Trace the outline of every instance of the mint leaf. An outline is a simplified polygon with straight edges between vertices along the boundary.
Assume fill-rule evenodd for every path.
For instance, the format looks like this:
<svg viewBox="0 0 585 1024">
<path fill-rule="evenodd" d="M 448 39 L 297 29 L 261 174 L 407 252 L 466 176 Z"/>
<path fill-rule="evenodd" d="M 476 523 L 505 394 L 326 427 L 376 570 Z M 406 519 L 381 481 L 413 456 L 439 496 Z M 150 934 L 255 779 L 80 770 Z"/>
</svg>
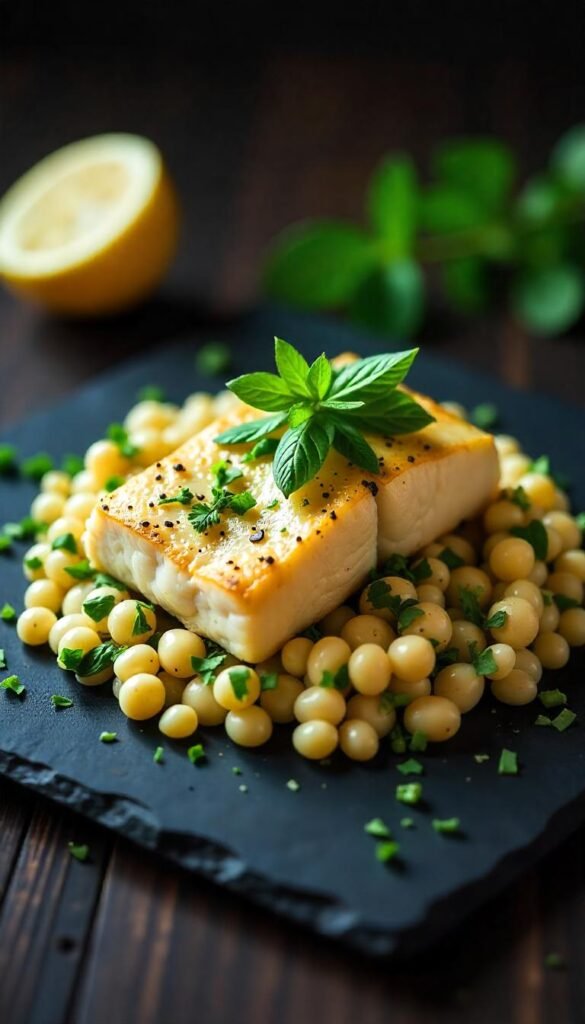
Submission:
<svg viewBox="0 0 585 1024">
<path fill-rule="evenodd" d="M 257 372 L 244 375 L 227 382 L 226 386 L 244 402 L 258 409 L 275 412 L 287 410 L 295 399 L 295 395 L 290 389 L 284 380 L 276 374 L 264 372 Z"/>
<path fill-rule="evenodd" d="M 366 200 L 369 219 L 375 231 L 384 241 L 384 255 L 389 260 L 403 259 L 411 255 L 417 221 L 417 189 L 415 169 L 410 158 L 403 156 L 384 159 L 376 169 L 369 185 Z"/>
<path fill-rule="evenodd" d="M 512 290 L 512 302 L 514 311 L 521 322 L 535 334 L 543 336 L 549 336 L 563 332 L 573 325 L 580 317 L 585 306 L 585 282 L 582 269 L 575 264 L 566 262 L 551 266 L 526 269 L 518 278 Z"/>
<path fill-rule="evenodd" d="M 384 396 L 374 401 L 368 401 L 364 409 L 347 410 L 347 416 L 353 424 L 361 429 L 382 435 L 389 436 L 415 432 L 421 429 L 434 421 L 434 417 L 406 392 L 397 390 L 392 390 Z"/>
<path fill-rule="evenodd" d="M 581 193 L 585 193 L 585 124 L 581 123 L 570 129 L 559 139 L 553 151 L 552 158 L 552 167 L 559 180 L 571 189 Z"/>
<path fill-rule="evenodd" d="M 242 457 L 242 461 L 246 463 L 251 462 L 266 456 L 273 456 L 278 446 L 278 440 L 274 438 L 264 437 L 254 445 L 252 449 Z"/>
<path fill-rule="evenodd" d="M 377 455 L 359 431 L 348 422 L 343 423 L 337 417 L 331 420 L 335 425 L 335 431 L 333 445 L 337 451 L 355 465 L 373 474 L 378 474 L 380 470 Z"/>
<path fill-rule="evenodd" d="M 419 351 L 418 347 L 409 350 L 383 354 L 367 357 L 348 364 L 336 373 L 328 398 L 333 399 L 371 400 L 380 398 L 388 399 L 388 391 L 394 388 L 405 379 Z"/>
<path fill-rule="evenodd" d="M 334 431 L 313 418 L 296 427 L 291 428 L 284 434 L 280 441 L 274 457 L 273 472 L 276 485 L 287 498 L 295 491 L 314 478 L 326 459 Z"/>
<path fill-rule="evenodd" d="M 293 395 L 301 397 L 310 397 L 312 392 L 307 380 L 309 373 L 309 364 L 297 349 L 285 340 L 275 337 L 275 347 L 274 351 L 276 366 L 281 377 Z"/>
<path fill-rule="evenodd" d="M 315 221 L 311 223 L 294 225 L 280 234 L 268 255 L 264 275 L 264 288 L 269 297 L 304 308 L 319 309 L 333 308 L 344 302 L 365 274 L 375 264 L 376 254 L 372 242 L 365 232 L 338 221 Z"/>
<path fill-rule="evenodd" d="M 439 180 L 474 198 L 487 213 L 494 214 L 502 208 L 510 193 L 516 173 L 515 161 L 510 149 L 497 140 L 490 138 L 451 140 L 440 145 L 434 155 L 432 163 L 434 171 Z"/>
<path fill-rule="evenodd" d="M 425 285 L 422 271 L 417 263 L 407 259 L 374 269 L 358 286 L 350 303 L 351 318 L 357 323 L 373 331 L 383 331 L 394 337 L 401 338 L 411 338 L 417 331 L 422 321 L 425 304 Z"/>
<path fill-rule="evenodd" d="M 216 443 L 229 445 L 245 443 L 262 438 L 271 433 L 287 422 L 287 413 L 283 412 L 272 416 L 260 418 L 229 428 L 213 439 Z"/>
<path fill-rule="evenodd" d="M 331 363 L 323 352 L 313 363 L 308 371 L 307 382 L 310 392 L 316 400 L 320 400 L 324 399 L 331 384 L 333 373 Z"/>
<path fill-rule="evenodd" d="M 229 346 L 222 342 L 210 342 L 203 345 L 198 351 L 195 358 L 196 369 L 201 373 L 210 376 L 217 376 L 222 374 L 228 370 L 231 362 L 231 351 Z"/>
</svg>

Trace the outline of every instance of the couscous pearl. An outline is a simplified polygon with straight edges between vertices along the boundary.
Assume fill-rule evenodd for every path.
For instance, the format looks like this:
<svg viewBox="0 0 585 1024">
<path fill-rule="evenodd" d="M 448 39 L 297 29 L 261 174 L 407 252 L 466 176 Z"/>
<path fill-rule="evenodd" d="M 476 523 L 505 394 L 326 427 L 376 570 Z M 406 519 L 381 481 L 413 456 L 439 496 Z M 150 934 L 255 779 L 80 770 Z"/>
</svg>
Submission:
<svg viewBox="0 0 585 1024">
<path fill-rule="evenodd" d="M 551 478 L 541 473 L 531 472 L 522 476 L 518 482 L 518 486 L 522 487 L 530 501 L 540 506 L 546 511 L 553 509 L 556 501 L 556 487 Z"/>
<path fill-rule="evenodd" d="M 564 511 L 549 511 L 544 517 L 543 521 L 545 526 L 554 528 L 561 537 L 563 547 L 562 550 L 579 549 L 582 543 L 582 532 L 576 521 L 571 515 Z"/>
<path fill-rule="evenodd" d="M 550 574 L 547 580 L 546 587 L 554 594 L 560 594 L 577 602 L 582 605 L 584 593 L 584 586 L 580 579 L 568 572 L 555 572 Z"/>
<path fill-rule="evenodd" d="M 137 464 L 146 468 L 158 459 L 164 457 L 166 453 L 166 445 L 159 430 L 148 428 L 132 431 L 130 435 L 130 443 L 136 447 L 137 451 L 134 459 Z"/>
<path fill-rule="evenodd" d="M 439 588 L 431 584 L 422 584 L 417 589 L 417 597 L 419 602 L 431 603 L 436 604 L 443 608 L 445 607 L 445 595 Z"/>
<path fill-rule="evenodd" d="M 80 582 L 75 585 L 65 593 L 62 603 L 63 614 L 67 615 L 72 614 L 81 613 L 84 601 L 94 588 L 94 580 Z"/>
<path fill-rule="evenodd" d="M 454 621 L 452 625 L 452 636 L 450 642 L 450 646 L 456 649 L 459 661 L 469 663 L 472 661 L 472 652 L 480 653 L 485 647 L 487 642 L 484 631 L 480 627 L 469 621 L 464 619 Z"/>
<path fill-rule="evenodd" d="M 434 691 L 436 695 L 447 698 L 455 704 L 461 713 L 465 713 L 471 710 L 480 700 L 484 691 L 484 677 L 479 676 L 471 664 L 461 663 L 456 663 L 443 668 L 437 675 L 434 682 Z"/>
<path fill-rule="evenodd" d="M 50 524 L 62 515 L 65 507 L 65 499 L 61 494 L 51 493 L 39 493 L 33 501 L 31 505 L 31 517 L 38 523 Z"/>
<path fill-rule="evenodd" d="M 307 672 L 313 685 L 319 685 L 322 681 L 325 672 L 331 672 L 334 676 L 341 667 L 348 663 L 351 652 L 351 648 L 345 640 L 339 637 L 324 637 L 314 645 L 309 655 L 307 663 Z"/>
<path fill-rule="evenodd" d="M 71 481 L 70 478 L 65 472 L 58 470 L 51 470 L 43 475 L 40 486 L 42 492 L 47 493 L 54 493 L 66 497 L 70 494 Z"/>
<path fill-rule="evenodd" d="M 367 721 L 356 719 L 348 719 L 339 727 L 339 745 L 344 754 L 352 760 L 360 762 L 368 761 L 375 757 L 379 748 L 379 738 L 373 727 Z"/>
<path fill-rule="evenodd" d="M 206 653 L 205 645 L 201 637 L 185 629 L 172 629 L 163 633 L 158 643 L 158 654 L 161 666 L 166 671 L 181 678 L 192 678 L 195 672 L 191 658 L 204 658 Z"/>
<path fill-rule="evenodd" d="M 495 547 L 503 540 L 507 539 L 510 535 L 504 531 L 499 531 L 487 537 L 482 546 L 482 552 L 483 558 L 487 561 Z M 489 567 L 489 561 L 488 562 L 488 569 Z"/>
<path fill-rule="evenodd" d="M 446 592 L 450 579 L 450 571 L 447 565 L 439 558 L 431 557 L 426 560 L 431 572 L 429 576 L 424 577 L 420 582 L 425 585 L 432 585 L 438 587 L 441 591 Z M 422 559 L 414 563 L 413 569 L 415 570 L 422 565 Z"/>
<path fill-rule="evenodd" d="M 503 678 L 509 674 L 516 665 L 516 658 L 517 654 L 511 646 L 506 644 L 498 643 L 489 646 L 486 650 L 490 651 L 493 657 L 497 667 L 495 671 L 490 673 L 486 673 L 487 677 L 492 680 L 497 680 Z"/>
<path fill-rule="evenodd" d="M 165 700 L 165 689 L 162 681 L 155 674 L 145 673 L 139 673 L 125 681 L 119 691 L 119 701 L 121 710 L 128 718 L 138 721 L 142 721 L 152 718 L 162 710 Z"/>
<path fill-rule="evenodd" d="M 512 527 L 524 524 L 524 512 L 520 506 L 506 499 L 502 499 L 492 504 L 486 509 L 483 519 L 485 529 L 488 534 L 492 534 L 501 531 L 509 531 Z"/>
<path fill-rule="evenodd" d="M 413 681 L 408 681 L 394 675 L 391 680 L 388 689 L 389 693 L 400 694 L 408 697 L 412 700 L 419 697 L 431 695 L 432 690 L 431 683 L 429 678 L 423 678 Z"/>
<path fill-rule="evenodd" d="M 135 600 L 125 600 L 114 606 L 108 617 L 107 627 L 113 641 L 121 645 L 132 645 L 143 643 L 152 636 L 156 628 L 156 616 L 154 610 L 143 603 Z M 141 624 L 142 617 L 148 627 L 143 631 Z"/>
<path fill-rule="evenodd" d="M 158 654 L 153 648 L 146 644 L 140 644 L 132 647 L 122 653 L 115 659 L 113 667 L 116 675 L 123 683 L 133 676 L 139 674 L 148 674 L 157 675 L 160 666 Z"/>
<path fill-rule="evenodd" d="M 553 561 L 562 552 L 563 546 L 562 540 L 559 533 L 551 527 L 545 527 L 547 536 L 547 545 L 546 558 L 547 562 Z"/>
<path fill-rule="evenodd" d="M 518 452 L 503 456 L 500 460 L 500 484 L 502 488 L 516 487 L 521 477 L 528 471 L 531 464 L 531 459 L 523 453 Z"/>
<path fill-rule="evenodd" d="M 313 760 L 319 760 L 331 756 L 338 744 L 338 729 L 329 722 L 325 721 L 312 720 L 298 725 L 293 732 L 293 746 L 301 756 Z"/>
<path fill-rule="evenodd" d="M 43 542 L 35 544 L 25 552 L 23 563 L 23 571 L 27 580 L 31 582 L 42 579 L 46 577 L 44 566 L 44 562 L 51 549 L 50 545 Z M 31 568 L 26 563 L 30 560 L 40 560 L 41 564 L 38 568 Z"/>
<path fill-rule="evenodd" d="M 533 651 L 545 669 L 558 670 L 566 665 L 570 656 L 570 648 L 568 642 L 560 633 L 552 632 L 548 632 L 542 634 L 535 639 L 533 646 Z"/>
<path fill-rule="evenodd" d="M 514 668 L 507 677 L 491 682 L 491 691 L 494 697 L 501 702 L 513 706 L 521 706 L 532 702 L 537 697 L 537 685 L 532 677 L 525 670 Z"/>
<path fill-rule="evenodd" d="M 56 613 L 60 610 L 64 594 L 63 588 L 53 581 L 46 579 L 41 579 L 30 584 L 25 591 L 24 600 L 25 607 L 45 607 Z"/>
<path fill-rule="evenodd" d="M 57 621 L 55 613 L 45 607 L 29 607 L 19 615 L 17 622 L 17 635 L 25 645 L 36 646 L 47 643 L 51 630 Z"/>
<path fill-rule="evenodd" d="M 515 662 L 513 667 L 527 673 L 532 678 L 534 682 L 538 684 L 542 678 L 543 668 L 541 663 L 535 654 L 531 651 L 524 648 L 515 651 Z"/>
<path fill-rule="evenodd" d="M 64 591 L 69 589 L 75 585 L 75 578 L 66 570 L 79 563 L 79 556 L 66 550 L 60 549 L 50 551 L 45 560 L 44 567 L 47 578 L 58 584 Z"/>
<path fill-rule="evenodd" d="M 376 644 L 386 650 L 396 635 L 389 623 L 375 614 L 361 614 L 354 617 L 346 623 L 341 632 L 342 639 L 348 643 L 352 651 L 364 644 L 371 643 Z"/>
<path fill-rule="evenodd" d="M 100 672 L 90 676 L 82 676 L 76 673 L 75 678 L 79 684 L 89 687 L 98 686 L 110 680 L 113 674 L 112 667 L 108 666 Z"/>
<path fill-rule="evenodd" d="M 213 695 L 213 686 L 204 684 L 195 678 L 184 687 L 182 695 L 181 702 L 191 707 L 197 712 L 199 723 L 203 726 L 215 726 L 223 723 L 227 714 L 227 710 L 217 703 Z"/>
<path fill-rule="evenodd" d="M 286 643 L 282 649 L 281 654 L 282 665 L 286 673 L 301 678 L 305 675 L 307 668 L 307 663 L 309 655 L 313 647 L 313 643 L 310 639 L 303 637 L 296 637 Z"/>
<path fill-rule="evenodd" d="M 46 536 L 47 540 L 51 543 L 56 539 L 67 534 L 72 534 L 76 541 L 80 542 L 85 530 L 85 523 L 78 517 L 68 515 L 60 517 L 49 526 Z M 78 551 L 81 547 L 78 543 Z"/>
<path fill-rule="evenodd" d="M 505 612 L 507 618 L 501 627 L 491 627 L 491 634 L 497 642 L 506 643 L 516 649 L 530 645 L 537 635 L 539 628 L 539 619 L 535 610 L 529 602 L 519 597 L 506 597 L 490 607 L 488 614 L 488 619 L 493 618 L 497 612 Z"/>
<path fill-rule="evenodd" d="M 554 569 L 555 573 L 568 573 L 574 576 L 585 584 L 585 551 L 581 550 L 567 550 L 558 556 L 554 564 Z"/>
<path fill-rule="evenodd" d="M 50 631 L 48 639 L 49 645 L 54 654 L 58 654 L 59 646 L 61 639 L 67 632 L 75 627 L 81 626 L 89 629 L 93 629 L 93 624 L 90 618 L 82 613 L 65 614 L 62 618 L 56 620 Z"/>
<path fill-rule="evenodd" d="M 432 644 L 426 638 L 419 636 L 405 636 L 395 639 L 388 648 L 388 658 L 392 672 L 406 681 L 414 682 L 430 675 L 435 666 L 436 658 L 435 651 Z"/>
<path fill-rule="evenodd" d="M 490 553 L 489 560 L 490 569 L 498 579 L 512 582 L 519 578 L 525 578 L 533 570 L 535 558 L 532 546 L 524 539 L 517 537 L 511 537 L 499 542 Z"/>
<path fill-rule="evenodd" d="M 88 493 L 96 493 L 98 489 L 98 486 L 91 473 L 86 470 L 82 470 L 77 474 L 73 478 L 71 482 L 71 494 Z"/>
<path fill-rule="evenodd" d="M 247 666 L 240 665 L 225 669 L 218 674 L 213 685 L 213 694 L 217 702 L 228 711 L 234 711 L 249 707 L 257 700 L 260 694 L 260 681 L 256 672 Z"/>
<path fill-rule="evenodd" d="M 505 596 L 513 596 L 522 598 L 532 605 L 539 617 L 542 613 L 544 606 L 544 602 L 540 588 L 530 581 L 526 579 L 518 579 L 506 585 Z"/>
<path fill-rule="evenodd" d="M 450 605 L 460 608 L 462 601 L 461 592 L 471 590 L 476 594 L 480 607 L 485 608 L 491 599 L 492 591 L 492 581 L 485 571 L 480 568 L 472 566 L 462 566 L 452 570 L 450 581 L 446 596 Z"/>
<path fill-rule="evenodd" d="M 520 445 L 517 439 L 509 435 L 502 434 L 494 436 L 494 441 L 499 455 L 503 456 L 518 452 L 520 449 Z"/>
<path fill-rule="evenodd" d="M 294 721 L 295 717 L 294 710 L 295 700 L 305 691 L 302 682 L 294 676 L 285 674 L 279 674 L 276 689 L 261 691 L 260 704 L 269 715 L 272 721 L 280 724 L 284 724 Z"/>
<path fill-rule="evenodd" d="M 416 590 L 414 584 L 407 580 L 397 576 L 387 576 L 376 582 L 378 587 L 383 583 L 387 589 L 386 593 L 393 597 L 399 597 L 403 600 L 410 599 L 416 599 Z M 375 603 L 371 600 L 371 593 L 376 594 L 375 590 L 371 591 L 370 585 L 360 594 L 359 607 L 361 613 L 378 616 L 386 621 L 394 622 L 395 616 L 391 609 L 384 607 L 377 607 Z"/>
<path fill-rule="evenodd" d="M 93 618 L 98 612 L 96 606 L 92 604 L 96 601 L 107 601 L 106 608 L 113 604 L 112 608 L 127 598 L 127 592 L 121 592 L 116 588 L 109 586 L 102 586 L 94 589 L 88 593 L 83 603 L 83 611 L 93 619 L 94 623 L 94 628 L 100 633 L 104 634 L 108 632 L 108 626 L 109 612 L 98 619 Z M 88 609 L 91 609 L 91 615 Z"/>
<path fill-rule="evenodd" d="M 192 735 L 196 730 L 198 726 L 198 719 L 196 711 L 188 705 L 178 703 L 168 708 L 163 712 L 159 721 L 159 731 L 171 739 L 182 739 Z"/>
<path fill-rule="evenodd" d="M 556 631 L 559 624 L 560 616 L 560 612 L 557 606 L 553 601 L 549 604 L 544 606 L 540 617 L 539 626 L 539 633 L 543 633 Z"/>
<path fill-rule="evenodd" d="M 392 672 L 390 661 L 386 652 L 379 646 L 375 644 L 364 644 L 354 650 L 351 655 L 348 663 L 349 677 L 352 684 L 359 693 L 372 696 L 379 694 L 387 688 Z"/>
<path fill-rule="evenodd" d="M 297 698 L 294 705 L 294 714 L 297 721 L 304 722 L 315 720 L 321 720 L 331 722 L 335 726 L 344 718 L 346 711 L 346 703 L 342 694 L 337 689 L 318 686 L 312 686 L 305 689 Z"/>
<path fill-rule="evenodd" d="M 111 440 L 104 439 L 94 442 L 88 449 L 85 456 L 85 467 L 96 483 L 98 488 L 102 488 L 109 478 L 117 476 L 125 476 L 131 466 L 129 460 L 122 455 L 117 445 Z"/>
<path fill-rule="evenodd" d="M 90 515 L 96 503 L 97 497 L 95 493 L 87 492 L 81 492 L 72 495 L 66 502 L 64 508 L 64 515 L 80 519 L 85 522 Z"/>
<path fill-rule="evenodd" d="M 448 740 L 458 732 L 461 722 L 461 716 L 458 707 L 450 700 L 440 696 L 426 696 L 415 699 L 407 706 L 404 713 L 404 724 L 409 733 L 422 732 L 430 742 L 442 742 Z"/>
<path fill-rule="evenodd" d="M 347 702 L 347 719 L 358 719 L 368 722 L 374 729 L 377 735 L 381 738 L 389 734 L 396 724 L 396 713 L 394 708 L 383 703 L 379 697 L 367 697 L 357 693 Z"/>
<path fill-rule="evenodd" d="M 96 631 L 92 628 L 88 626 L 73 626 L 62 635 L 59 641 L 58 648 L 59 656 L 63 650 L 81 650 L 85 654 L 100 645 L 101 641 Z"/>
<path fill-rule="evenodd" d="M 444 548 L 448 548 L 468 565 L 474 565 L 477 561 L 477 556 L 473 546 L 470 542 L 463 537 L 457 534 L 446 534 L 439 538 L 439 542 Z"/>
<path fill-rule="evenodd" d="M 571 647 L 577 647 L 585 645 L 585 609 L 579 608 L 569 608 L 561 613 L 558 626 L 558 631 L 565 639 Z"/>
<path fill-rule="evenodd" d="M 402 630 L 402 636 L 414 635 L 423 637 L 437 645 L 437 650 L 441 651 L 447 647 L 450 641 L 452 633 L 452 624 L 446 610 L 437 605 L 426 602 L 420 602 L 416 607 L 422 614 L 412 620 L 411 624 Z"/>
<path fill-rule="evenodd" d="M 273 729 L 271 718 L 263 708 L 257 705 L 236 711 L 232 710 L 228 712 L 225 721 L 225 728 L 228 735 L 233 742 L 240 746 L 252 748 L 262 745 L 270 739 Z"/>
<path fill-rule="evenodd" d="M 546 580 L 548 575 L 548 571 L 546 563 L 537 559 L 530 574 L 526 578 L 540 587 L 544 586 Z"/>
<path fill-rule="evenodd" d="M 182 702 L 183 692 L 185 688 L 185 679 L 180 678 L 161 670 L 158 675 L 165 689 L 165 700 L 164 707 L 167 708 Z"/>
<path fill-rule="evenodd" d="M 343 605 L 330 613 L 321 620 L 318 625 L 322 633 L 327 636 L 340 636 L 344 626 L 355 614 L 352 608 Z"/>
<path fill-rule="evenodd" d="M 177 407 L 169 403 L 162 403 L 148 398 L 137 403 L 128 413 L 124 422 L 127 431 L 134 431 L 144 429 L 153 429 L 159 431 L 174 423 L 179 412 Z"/>
</svg>

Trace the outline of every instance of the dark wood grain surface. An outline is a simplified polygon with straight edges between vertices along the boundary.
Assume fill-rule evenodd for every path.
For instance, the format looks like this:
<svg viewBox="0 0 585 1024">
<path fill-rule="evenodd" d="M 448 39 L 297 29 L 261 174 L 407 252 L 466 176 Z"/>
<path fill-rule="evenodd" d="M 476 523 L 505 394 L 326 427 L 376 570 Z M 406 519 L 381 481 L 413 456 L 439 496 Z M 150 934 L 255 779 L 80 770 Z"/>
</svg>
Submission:
<svg viewBox="0 0 585 1024">
<path fill-rule="evenodd" d="M 0 191 L 41 155 L 73 138 L 105 130 L 135 130 L 154 137 L 166 153 L 183 198 L 184 232 L 180 255 L 162 294 L 137 313 L 101 324 L 55 322 L 1 294 L 0 303 L 0 421 L 7 422 L 64 393 L 101 368 L 203 322 L 209 323 L 254 301 L 259 254 L 275 230 L 296 217 L 315 214 L 359 216 L 363 182 L 376 159 L 387 149 L 408 148 L 423 162 L 435 140 L 447 132 L 496 131 L 514 144 L 527 169 L 539 167 L 556 136 L 585 110 L 585 82 L 578 64 L 550 65 L 507 57 L 503 62 L 392 59 L 375 53 L 357 56 L 290 49 L 237 58 L 161 50 L 130 53 L 127 47 L 28 50 L 20 45 L 7 51 L 1 69 Z M 369 964 L 214 889 L 5 781 L 0 781 L 0 1020 L 5 1024 L 152 1024 L 159 1021 L 253 1024 L 295 1024 L 304 1019 L 322 1024 L 442 1024 L 446 1022 L 545 1024 L 585 1021 L 585 834 L 578 834 L 470 920 L 439 948 L 406 965 Z M 472 325 L 435 318 L 422 340 L 438 352 L 497 374 L 510 383 L 582 402 L 585 396 L 585 330 L 551 343 L 530 339 L 502 314 Z M 79 865 L 66 851 L 69 839 L 90 843 L 91 861 Z M 566 970 L 546 970 L 543 959 L 552 951 L 566 958 Z"/>
</svg>

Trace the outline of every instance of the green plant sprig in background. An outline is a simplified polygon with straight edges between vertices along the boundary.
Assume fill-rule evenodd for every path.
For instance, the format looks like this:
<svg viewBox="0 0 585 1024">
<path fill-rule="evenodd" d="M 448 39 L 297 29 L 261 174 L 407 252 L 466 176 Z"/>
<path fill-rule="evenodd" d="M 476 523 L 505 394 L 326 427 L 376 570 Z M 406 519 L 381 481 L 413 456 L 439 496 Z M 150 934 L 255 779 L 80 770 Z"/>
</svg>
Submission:
<svg viewBox="0 0 585 1024">
<path fill-rule="evenodd" d="M 495 301 L 494 270 L 504 271 L 510 307 L 518 321 L 535 334 L 550 336 L 566 331 L 581 317 L 585 302 L 585 123 L 566 132 L 553 148 L 547 169 L 518 186 L 517 162 L 511 150 L 499 140 L 487 138 L 450 140 L 440 144 L 431 157 L 431 183 L 422 184 L 410 156 L 397 154 L 384 157 L 368 183 L 365 200 L 367 228 L 333 220 L 305 221 L 285 229 L 275 240 L 264 263 L 264 288 L 269 297 L 304 308 L 344 310 L 355 323 L 398 337 L 412 337 L 423 323 L 428 283 L 426 270 L 434 269 L 446 302 L 465 316 L 484 312 Z"/>
</svg>

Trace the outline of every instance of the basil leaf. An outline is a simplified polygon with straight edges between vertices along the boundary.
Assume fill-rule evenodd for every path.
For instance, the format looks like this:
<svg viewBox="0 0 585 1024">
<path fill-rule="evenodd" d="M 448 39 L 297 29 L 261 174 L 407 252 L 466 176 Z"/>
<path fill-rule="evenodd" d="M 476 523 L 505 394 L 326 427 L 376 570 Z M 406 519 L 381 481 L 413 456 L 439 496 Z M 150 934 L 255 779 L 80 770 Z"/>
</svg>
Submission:
<svg viewBox="0 0 585 1024">
<path fill-rule="evenodd" d="M 365 410 L 347 410 L 347 417 L 355 425 L 370 432 L 390 436 L 415 432 L 433 422 L 435 418 L 405 391 L 393 390 L 383 398 L 368 404 Z"/>
<path fill-rule="evenodd" d="M 362 400 L 366 395 L 368 399 L 380 397 L 388 399 L 388 391 L 403 381 L 411 367 L 419 351 L 418 347 L 410 350 L 372 356 L 355 361 L 342 368 L 336 375 L 328 397 L 330 399 L 345 399 Z"/>
<path fill-rule="evenodd" d="M 289 343 L 275 336 L 275 362 L 280 376 L 293 394 L 303 397 L 310 397 L 311 393 L 307 380 L 309 373 L 309 365 L 300 352 Z"/>
<path fill-rule="evenodd" d="M 287 413 L 283 412 L 272 416 L 260 418 L 229 428 L 213 439 L 217 444 L 236 444 L 245 443 L 259 439 L 269 434 L 287 422 Z"/>
<path fill-rule="evenodd" d="M 413 248 L 417 217 L 417 194 L 416 173 L 412 162 L 406 155 L 384 160 L 375 171 L 369 185 L 366 201 L 369 219 L 376 233 L 384 239 L 384 253 L 387 259 L 402 259 L 411 255 Z"/>
<path fill-rule="evenodd" d="M 433 156 L 433 170 L 440 180 L 475 198 L 488 213 L 493 213 L 501 209 L 508 197 L 516 174 L 515 160 L 510 150 L 497 140 L 488 138 L 454 140 L 441 144 Z"/>
<path fill-rule="evenodd" d="M 421 269 L 414 261 L 406 259 L 386 266 L 374 269 L 358 286 L 349 304 L 351 317 L 356 323 L 374 331 L 383 331 L 394 337 L 403 338 L 412 337 L 417 331 L 422 321 L 425 304 L 425 283 Z"/>
<path fill-rule="evenodd" d="M 298 426 L 315 415 L 315 411 L 311 404 L 305 403 L 296 403 L 290 407 L 288 415 L 288 423 L 290 427 L 294 427 Z"/>
<path fill-rule="evenodd" d="M 427 188 L 419 199 L 419 217 L 421 227 L 430 233 L 441 235 L 462 231 L 482 225 L 486 219 L 486 213 L 481 204 L 476 197 L 448 183 L 435 183 Z"/>
<path fill-rule="evenodd" d="M 295 397 L 284 380 L 276 374 L 264 372 L 256 372 L 238 377 L 227 382 L 226 386 L 244 402 L 253 407 L 268 411 L 281 411 L 288 410 Z"/>
<path fill-rule="evenodd" d="M 273 474 L 276 485 L 286 498 L 315 477 L 327 457 L 333 431 L 313 417 L 297 427 L 291 428 L 284 434 L 280 441 L 274 457 Z"/>
<path fill-rule="evenodd" d="M 379 473 L 380 468 L 377 455 L 358 430 L 348 423 L 341 423 L 335 419 L 335 432 L 333 445 L 336 450 L 354 464 L 365 470 L 374 474 Z"/>
<path fill-rule="evenodd" d="M 585 307 L 585 283 L 582 269 L 576 265 L 568 263 L 559 263 L 558 265 L 530 269 L 521 274 L 512 290 L 512 302 L 515 313 L 524 325 L 537 335 L 548 336 L 564 332 L 579 319 Z"/>
<path fill-rule="evenodd" d="M 323 352 L 313 363 L 309 370 L 307 380 L 310 392 L 318 400 L 324 399 L 327 394 L 329 388 L 332 380 L 333 374 L 331 363 Z"/>
<path fill-rule="evenodd" d="M 269 297 L 309 309 L 331 308 L 345 302 L 364 275 L 374 265 L 376 257 L 375 248 L 366 233 L 342 222 L 328 221 L 317 221 L 293 226 L 280 234 L 268 257 L 264 273 L 264 288 Z"/>
</svg>

